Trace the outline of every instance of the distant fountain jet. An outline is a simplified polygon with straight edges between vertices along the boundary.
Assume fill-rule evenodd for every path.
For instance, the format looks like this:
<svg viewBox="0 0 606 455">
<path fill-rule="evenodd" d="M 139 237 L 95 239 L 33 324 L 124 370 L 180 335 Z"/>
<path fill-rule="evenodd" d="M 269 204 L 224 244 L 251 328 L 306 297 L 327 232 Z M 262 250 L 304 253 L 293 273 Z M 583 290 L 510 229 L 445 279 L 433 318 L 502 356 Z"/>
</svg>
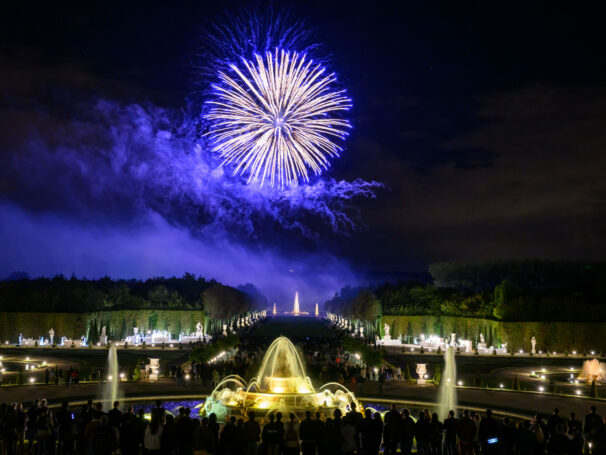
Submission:
<svg viewBox="0 0 606 455">
<path fill-rule="evenodd" d="M 273 315 L 276 315 L 277 314 L 276 303 L 275 301 L 273 304 Z"/>
<path fill-rule="evenodd" d="M 294 315 L 299 315 L 300 313 L 299 300 L 299 296 L 298 291 L 296 291 L 294 303 L 293 312 Z"/>
</svg>

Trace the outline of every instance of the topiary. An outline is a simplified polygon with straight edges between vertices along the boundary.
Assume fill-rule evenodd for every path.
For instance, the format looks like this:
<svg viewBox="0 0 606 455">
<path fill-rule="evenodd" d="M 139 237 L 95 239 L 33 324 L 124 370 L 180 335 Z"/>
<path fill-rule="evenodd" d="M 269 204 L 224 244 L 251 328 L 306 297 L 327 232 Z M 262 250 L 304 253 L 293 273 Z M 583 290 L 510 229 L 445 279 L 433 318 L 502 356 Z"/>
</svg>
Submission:
<svg viewBox="0 0 606 455">
<path fill-rule="evenodd" d="M 407 362 L 405 372 L 405 380 L 410 381 L 412 380 L 412 377 L 410 369 L 410 366 Z"/>
<path fill-rule="evenodd" d="M 420 349 L 420 354 L 424 354 L 425 353 L 424 348 L 422 345 Z"/>
<path fill-rule="evenodd" d="M 36 340 L 34 344 L 34 347 L 37 348 L 39 347 L 38 341 Z"/>
<path fill-rule="evenodd" d="M 434 371 L 434 384 L 439 387 L 441 379 L 442 367 L 439 363 L 435 368 Z"/>
<path fill-rule="evenodd" d="M 497 352 L 495 348 L 493 348 L 492 355 L 495 356 L 497 355 Z"/>
<path fill-rule="evenodd" d="M 512 385 L 512 390 L 516 391 L 520 391 L 520 384 L 519 379 L 517 374 L 515 374 Z"/>
<path fill-rule="evenodd" d="M 441 355 L 442 354 L 441 347 L 438 347 L 437 352 L 438 355 Z"/>
<path fill-rule="evenodd" d="M 141 348 L 144 349 L 146 349 L 147 345 L 147 344 L 144 340 L 141 344 Z"/>
<path fill-rule="evenodd" d="M 592 379 L 590 391 L 590 396 L 593 398 L 599 398 L 598 390 L 596 386 L 596 381 Z"/>
<path fill-rule="evenodd" d="M 180 342 L 179 341 L 178 348 L 180 350 L 184 349 L 183 348 L 183 344 Z"/>
<path fill-rule="evenodd" d="M 123 348 L 126 349 L 128 348 L 128 342 L 126 342 L 123 344 Z"/>
<path fill-rule="evenodd" d="M 162 342 L 161 345 L 161 349 L 165 349 L 165 342 Z"/>
<path fill-rule="evenodd" d="M 72 341 L 71 344 L 71 348 L 75 348 L 76 347 L 74 341 Z"/>
</svg>

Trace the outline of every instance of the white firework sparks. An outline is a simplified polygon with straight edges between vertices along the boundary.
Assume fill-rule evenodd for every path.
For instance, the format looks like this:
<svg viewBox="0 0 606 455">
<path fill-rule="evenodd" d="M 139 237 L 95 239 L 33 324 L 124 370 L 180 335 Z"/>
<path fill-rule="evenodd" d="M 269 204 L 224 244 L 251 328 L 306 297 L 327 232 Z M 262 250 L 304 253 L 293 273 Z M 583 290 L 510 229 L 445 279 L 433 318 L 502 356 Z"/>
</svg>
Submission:
<svg viewBox="0 0 606 455">
<path fill-rule="evenodd" d="M 260 181 L 261 187 L 267 178 L 272 188 L 276 183 L 282 188 L 300 180 L 309 181 L 309 170 L 318 176 L 329 164 L 328 158 L 337 156 L 342 149 L 334 141 L 344 139 L 350 126 L 349 122 L 339 117 L 340 111 L 347 111 L 351 106 L 351 101 L 343 91 L 333 91 L 331 86 L 335 80 L 334 74 L 324 75 L 325 69 L 302 55 L 277 49 L 275 53 L 267 52 L 265 56 L 255 55 L 255 61 L 242 60 L 246 71 L 241 71 L 236 65 L 230 65 L 236 76 L 232 77 L 222 72 L 218 73 L 222 84 L 214 86 L 215 98 L 209 102 L 212 106 L 206 117 L 213 123 L 209 134 L 214 143 L 213 152 L 219 153 L 224 165 L 234 164 L 234 174 L 248 174 L 248 182 Z"/>
</svg>

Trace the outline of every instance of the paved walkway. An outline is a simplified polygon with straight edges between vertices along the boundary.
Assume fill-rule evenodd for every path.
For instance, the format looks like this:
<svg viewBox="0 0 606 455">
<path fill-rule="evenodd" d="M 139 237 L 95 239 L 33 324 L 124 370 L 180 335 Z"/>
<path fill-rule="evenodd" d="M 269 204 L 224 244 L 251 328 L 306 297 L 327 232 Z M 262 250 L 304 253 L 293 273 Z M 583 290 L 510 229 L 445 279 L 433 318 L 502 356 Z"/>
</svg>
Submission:
<svg viewBox="0 0 606 455">
<path fill-rule="evenodd" d="M 563 397 L 546 394 L 532 393 L 520 393 L 504 391 L 460 388 L 458 392 L 459 405 L 486 408 L 502 409 L 525 415 L 532 415 L 538 411 L 544 414 L 550 414 L 555 407 L 560 408 L 562 415 L 567 416 L 570 411 L 575 411 L 579 417 L 585 415 L 592 404 L 596 405 L 601 416 L 606 414 L 606 402 L 574 397 Z M 69 387 L 61 385 L 29 385 L 0 388 L 0 401 L 10 402 L 14 401 L 29 402 L 35 398 L 46 398 L 51 402 L 57 402 L 65 399 L 71 401 L 82 401 L 90 398 L 94 399 L 100 395 L 101 384 L 82 384 L 76 387 Z M 378 394 L 378 383 L 367 384 L 365 388 L 360 385 L 357 395 L 364 401 L 371 403 L 373 399 L 400 399 L 431 404 L 437 402 L 438 388 L 432 385 L 419 386 L 411 383 L 393 381 L 384 386 L 383 394 Z M 178 386 L 168 379 L 161 379 L 157 382 L 141 381 L 121 384 L 126 397 L 145 396 L 192 395 L 205 395 L 199 384 L 188 384 L 184 386 Z"/>
<path fill-rule="evenodd" d="M 568 416 L 569 412 L 574 411 L 579 417 L 588 413 L 590 406 L 594 404 L 598 407 L 598 412 L 602 415 L 606 414 L 606 402 L 604 401 L 573 397 L 566 397 L 548 394 L 536 393 L 522 393 L 506 391 L 465 388 L 457 388 L 459 406 L 469 406 L 507 410 L 526 415 L 532 415 L 538 412 L 550 415 L 554 408 L 558 406 L 563 416 Z M 358 396 L 391 397 L 400 399 L 434 403 L 438 401 L 438 387 L 431 384 L 420 386 L 413 383 L 392 381 L 384 386 L 383 394 L 378 394 L 378 384 L 372 382 L 369 387 L 359 389 Z"/>
<path fill-rule="evenodd" d="M 24 402 L 29 402 L 35 398 L 45 398 L 51 402 L 55 402 L 64 400 L 75 401 L 87 400 L 91 398 L 95 399 L 100 396 L 102 384 L 93 383 L 85 383 L 74 387 L 68 387 L 64 385 L 31 385 L 4 387 L 0 388 L 0 402 L 11 402 L 15 401 Z M 185 386 L 178 386 L 170 380 L 162 378 L 157 382 L 142 381 L 121 383 L 121 387 L 124 392 L 124 397 L 137 396 L 180 395 L 204 395 L 199 384 L 189 384 Z"/>
</svg>

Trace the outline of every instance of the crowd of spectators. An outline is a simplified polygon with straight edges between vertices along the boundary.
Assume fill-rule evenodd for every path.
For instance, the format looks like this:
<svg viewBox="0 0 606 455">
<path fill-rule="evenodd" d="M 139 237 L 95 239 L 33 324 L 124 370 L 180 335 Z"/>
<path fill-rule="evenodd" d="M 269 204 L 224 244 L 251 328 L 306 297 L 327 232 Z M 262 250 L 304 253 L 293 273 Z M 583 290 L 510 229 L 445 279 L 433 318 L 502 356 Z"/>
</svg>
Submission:
<svg viewBox="0 0 606 455">
<path fill-rule="evenodd" d="M 1 455 L 25 454 L 34 455 L 108 455 L 120 453 L 125 455 L 154 454 L 181 455 L 374 455 L 410 454 L 415 452 L 424 455 L 579 455 L 583 453 L 606 454 L 606 425 L 594 406 L 581 422 L 572 412 L 568 418 L 561 417 L 558 408 L 545 420 L 538 414 L 531 420 L 496 419 L 489 409 L 483 415 L 465 410 L 458 417 L 453 410 L 443 422 L 426 408 L 413 417 L 408 409 L 399 410 L 395 404 L 384 415 L 367 408 L 362 415 L 352 404 L 352 409 L 344 415 L 337 409 L 329 416 L 308 411 L 301 420 L 294 414 L 284 416 L 279 412 L 269 414 L 260 419 L 251 410 L 246 417 L 230 416 L 225 423 L 219 423 L 214 414 L 200 418 L 191 414 L 191 409 L 182 407 L 175 416 L 165 410 L 159 400 L 147 416 L 142 408 L 135 411 L 131 405 L 122 410 L 117 402 L 106 412 L 100 403 L 89 402 L 78 409 L 72 409 L 66 401 L 58 408 L 51 409 L 45 400 L 36 400 L 29 406 L 0 404 Z"/>
</svg>

